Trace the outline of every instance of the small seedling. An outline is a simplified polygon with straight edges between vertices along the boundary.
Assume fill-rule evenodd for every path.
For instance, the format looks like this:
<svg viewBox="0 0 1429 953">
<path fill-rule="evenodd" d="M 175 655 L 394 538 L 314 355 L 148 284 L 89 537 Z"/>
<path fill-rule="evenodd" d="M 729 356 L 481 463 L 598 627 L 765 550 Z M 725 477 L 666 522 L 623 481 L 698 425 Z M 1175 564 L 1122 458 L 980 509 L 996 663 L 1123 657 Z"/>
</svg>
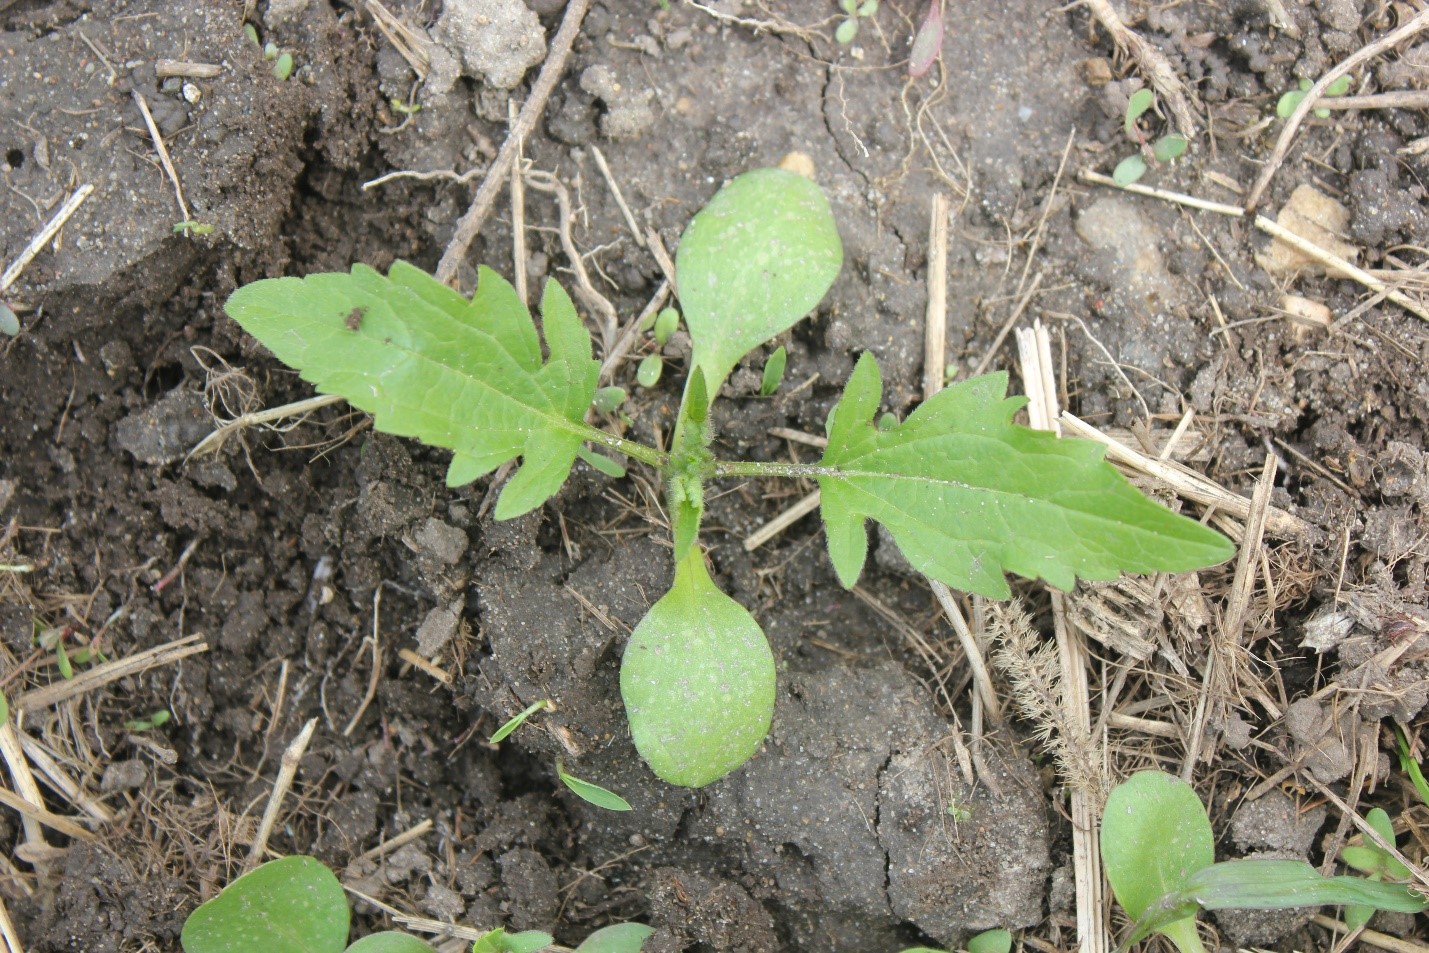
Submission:
<svg viewBox="0 0 1429 953">
<path fill-rule="evenodd" d="M 907 70 L 910 77 L 919 77 L 927 73 L 940 56 L 944 37 L 944 29 L 942 0 L 928 0 L 928 9 L 912 40 Z"/>
<path fill-rule="evenodd" d="M 625 402 L 628 396 L 625 389 L 617 386 L 602 387 L 596 391 L 593 400 L 593 406 L 599 413 L 612 414 Z"/>
<path fill-rule="evenodd" d="M 967 953 L 1010 953 L 1012 942 L 1012 935 L 1008 930 L 999 928 L 985 931 L 975 935 L 968 940 L 966 948 Z M 900 953 L 949 953 L 943 949 L 924 947 L 904 948 Z"/>
<path fill-rule="evenodd" d="M 261 46 L 261 42 L 259 36 L 256 26 L 250 22 L 244 22 L 242 29 L 243 33 L 246 39 L 254 46 Z"/>
<path fill-rule="evenodd" d="M 879 0 L 839 0 L 839 6 L 845 15 L 835 32 L 835 40 L 841 45 L 851 45 L 859 30 L 860 19 L 870 19 L 878 12 Z"/>
<path fill-rule="evenodd" d="M 589 334 L 560 284 L 548 280 L 541 299 L 543 340 L 513 287 L 485 266 L 470 300 L 400 260 L 385 277 L 372 269 L 258 281 L 237 290 L 225 306 L 238 323 L 319 388 L 374 416 L 374 427 L 453 451 L 446 482 L 460 487 L 522 457 L 498 498 L 494 518 L 507 520 L 539 508 L 562 487 L 577 457 L 615 474 L 624 471 L 590 447 L 622 455 L 658 471 L 673 531 L 674 580 L 630 636 L 621 663 L 620 686 L 636 748 L 658 776 L 674 784 L 700 788 L 744 764 L 762 744 L 773 718 L 777 668 L 768 641 L 750 613 L 714 585 L 698 540 L 708 480 L 793 477 L 818 481 L 830 560 L 842 585 L 855 586 L 867 558 L 869 519 L 880 521 L 915 568 L 950 587 L 996 599 L 1009 596 L 1008 571 L 1070 590 L 1078 579 L 1109 580 L 1122 572 L 1185 571 L 1223 562 L 1234 550 L 1223 536 L 1142 496 L 1107 462 L 1100 445 L 1021 427 L 1011 421 L 1026 399 L 1006 397 L 1006 373 L 957 382 L 902 419 L 879 413 L 883 387 L 876 361 L 863 354 L 826 424 L 828 446 L 818 463 L 717 460 L 711 402 L 745 356 L 782 334 L 817 307 L 842 267 L 842 248 L 828 201 L 813 181 L 780 169 L 759 169 L 729 181 L 687 226 L 674 265 L 691 350 L 683 395 L 667 449 L 639 444 L 586 423 L 600 377 Z M 366 309 L 357 332 L 344 323 L 353 308 Z"/>
<path fill-rule="evenodd" d="M 475 940 L 470 953 L 534 953 L 549 946 L 555 941 L 551 934 L 533 930 L 509 934 L 502 928 L 496 928 Z"/>
<path fill-rule="evenodd" d="M 760 391 L 761 397 L 770 397 L 776 392 L 783 379 L 787 362 L 787 351 L 782 345 L 771 354 L 764 367 Z"/>
<path fill-rule="evenodd" d="M 422 106 L 417 103 L 408 104 L 396 98 L 391 98 L 390 104 L 393 111 L 406 116 L 414 116 L 422 110 Z"/>
<path fill-rule="evenodd" d="M 1214 839 L 1207 813 L 1190 785 L 1161 771 L 1142 771 L 1113 789 L 1105 806 L 1101 836 L 1102 860 L 1116 899 L 1135 923 L 1122 948 L 1157 932 L 1165 935 L 1183 953 L 1205 953 L 1194 921 L 1199 910 L 1240 909 L 1281 909 L 1332 904 L 1416 913 L 1429 909 L 1429 903 L 1404 886 L 1348 876 L 1325 877 L 1303 860 L 1234 860 L 1214 863 Z"/>
<path fill-rule="evenodd" d="M 1124 119 L 1124 128 L 1127 136 L 1137 142 L 1141 151 L 1120 161 L 1113 172 L 1113 180 L 1119 185 L 1127 185 L 1138 181 L 1148 169 L 1148 159 L 1159 164 L 1169 163 L 1185 153 L 1189 144 L 1188 140 L 1179 134 L 1169 133 L 1149 144 L 1140 127 L 1139 119 L 1154 108 L 1156 103 L 1155 95 L 1150 89 L 1142 88 L 1133 93 L 1128 101 Z"/>
<path fill-rule="evenodd" d="M 647 925 L 636 923 L 619 923 L 595 930 L 571 953 L 639 953 L 645 941 L 655 931 Z M 501 928 L 486 933 L 474 942 L 471 953 L 535 953 L 552 945 L 555 939 L 549 934 L 539 931 L 525 931 L 515 934 L 508 934 Z"/>
<path fill-rule="evenodd" d="M 1372 881 L 1404 881 L 1410 878 L 1410 871 L 1392 854 L 1372 841 L 1367 839 L 1362 845 L 1347 845 L 1340 850 L 1340 860 L 1348 866 L 1363 873 Z M 1365 819 L 1369 826 L 1388 843 L 1395 844 L 1395 838 L 1392 821 L 1384 810 L 1376 807 L 1367 812 Z M 1345 923 L 1351 931 L 1358 930 L 1367 924 L 1375 911 L 1373 907 L 1361 905 L 1348 905 L 1344 912 Z"/>
<path fill-rule="evenodd" d="M 658 384 L 663 371 L 663 358 L 658 354 L 649 354 L 641 361 L 637 369 L 637 382 L 644 388 L 652 388 Z"/>
<path fill-rule="evenodd" d="M 125 721 L 124 726 L 126 730 L 133 732 L 142 732 L 151 730 L 162 726 L 170 721 L 172 716 L 169 710 L 157 710 L 145 718 Z"/>
<path fill-rule="evenodd" d="M 181 234 L 187 237 L 207 236 L 213 233 L 215 225 L 194 220 L 187 220 L 174 224 L 173 229 L 174 234 Z"/>
<path fill-rule="evenodd" d="M 558 777 L 577 796 L 591 804 L 608 810 L 622 812 L 632 810 L 631 805 L 621 796 L 605 788 L 574 776 L 566 772 L 562 761 L 558 759 L 556 765 Z"/>
<path fill-rule="evenodd" d="M 1407 738 L 1403 730 L 1399 725 L 1395 723 L 1394 728 L 1399 759 L 1401 767 L 1410 778 L 1423 804 L 1429 805 L 1429 783 L 1426 779 L 1419 765 L 1412 756 Z"/>
<path fill-rule="evenodd" d="M 279 81 L 286 81 L 291 75 L 293 71 L 295 63 L 292 54 L 288 52 L 282 52 L 277 57 L 274 63 L 273 70 L 273 74 Z"/>
<path fill-rule="evenodd" d="M 657 346 L 664 347 L 678 328 L 680 321 L 679 313 L 676 309 L 667 307 L 661 310 L 655 319 L 653 326 L 653 333 Z"/>
<path fill-rule="evenodd" d="M 532 704 L 506 722 L 490 736 L 489 743 L 497 744 L 509 736 L 518 728 L 532 715 L 541 710 L 551 707 L 551 702 L 547 699 L 542 699 Z"/>
<path fill-rule="evenodd" d="M 1277 102 L 1276 113 L 1279 118 L 1286 119 L 1294 113 L 1304 99 L 1306 94 L 1314 85 L 1310 80 L 1302 78 L 1299 82 L 1299 88 L 1283 94 Z M 1350 76 L 1341 76 L 1330 84 L 1322 94 L 1325 98 L 1342 96 L 1348 91 L 1350 84 Z M 1329 117 L 1331 110 L 1318 107 L 1312 110 L 1318 118 L 1324 119 Z"/>
</svg>

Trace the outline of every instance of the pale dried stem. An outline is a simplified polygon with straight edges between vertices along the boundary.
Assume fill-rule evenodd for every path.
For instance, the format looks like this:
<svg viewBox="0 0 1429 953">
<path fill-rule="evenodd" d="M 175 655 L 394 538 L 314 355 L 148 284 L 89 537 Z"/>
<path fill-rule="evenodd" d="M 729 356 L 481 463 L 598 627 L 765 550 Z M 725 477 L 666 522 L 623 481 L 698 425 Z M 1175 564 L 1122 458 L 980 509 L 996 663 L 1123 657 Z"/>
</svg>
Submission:
<svg viewBox="0 0 1429 953">
<path fill-rule="evenodd" d="M 382 667 L 382 654 L 380 642 L 380 611 L 382 587 L 379 583 L 374 592 L 372 633 L 370 638 L 372 666 L 367 689 L 359 706 L 342 732 L 344 737 L 350 737 L 355 728 L 375 697 L 381 677 Z"/>
<path fill-rule="evenodd" d="M 455 232 L 439 262 L 435 274 L 439 281 L 450 285 L 471 243 L 480 232 L 519 150 L 519 144 L 535 127 L 555 86 L 563 72 L 572 46 L 592 0 L 570 0 L 537 78 L 515 124 L 491 165 L 468 210 L 457 223 Z"/>
<path fill-rule="evenodd" d="M 511 167 L 510 182 L 513 252 L 513 281 L 516 292 L 523 305 L 529 308 L 530 304 L 528 288 L 527 259 L 528 255 L 525 228 L 525 194 L 522 152 L 523 141 L 518 140 L 515 147 L 516 155 Z M 514 128 L 517 120 L 517 109 L 514 99 L 508 101 L 508 123 Z"/>
<path fill-rule="evenodd" d="M 1080 0 L 1111 36 L 1116 46 L 1127 51 L 1172 116 L 1179 132 L 1188 138 L 1195 137 L 1198 125 L 1191 105 L 1189 91 L 1167 59 L 1160 51 L 1126 25 L 1108 0 Z"/>
<path fill-rule="evenodd" d="M 219 450 L 226 440 L 238 431 L 256 426 L 271 424 L 276 421 L 294 417 L 302 417 L 324 407 L 342 402 L 344 398 L 338 395 L 321 395 L 280 406 L 242 415 L 224 423 L 188 452 L 186 460 Z"/>
<path fill-rule="evenodd" d="M 1393 953 L 1429 953 L 1429 945 L 1389 935 L 1381 932 L 1365 928 L 1357 936 L 1359 942 Z M 1343 922 L 1321 914 L 1317 914 L 1312 917 L 1312 922 L 1324 928 L 1343 934 L 1350 932 L 1348 926 Z"/>
<path fill-rule="evenodd" d="M 1312 772 L 1304 771 L 1300 775 L 1348 817 L 1363 836 L 1405 866 L 1420 892 L 1429 889 L 1429 876 L 1424 867 L 1408 859 L 1393 842 L 1384 837 L 1345 802 L 1340 796 L 1314 776 Z"/>
<path fill-rule="evenodd" d="M 40 709 L 99 688 L 125 676 L 134 675 L 160 665 L 172 664 L 190 656 L 207 651 L 209 647 L 207 643 L 199 641 L 203 636 L 195 634 L 122 659 L 117 659 L 76 674 L 73 678 L 27 692 L 15 698 L 11 706 L 20 711 L 30 711 Z"/>
<path fill-rule="evenodd" d="M 1079 949 L 1083 953 L 1106 953 L 1108 946 L 1099 839 L 1101 800 L 1098 791 L 1076 786 L 1070 792 Z M 1089 658 L 1083 634 L 1068 622 L 1065 595 L 1055 591 L 1050 594 L 1061 670 L 1062 699 L 1066 717 L 1076 732 L 1090 736 L 1091 725 L 1088 674 Z M 1022 375 L 1029 400 L 1029 420 L 1034 428 L 1058 432 L 1057 390 L 1049 336 L 1039 320 L 1032 328 L 1016 332 Z"/>
<path fill-rule="evenodd" d="M 384 855 L 420 838 L 432 830 L 435 823 L 429 818 L 419 823 L 406 831 L 380 843 L 375 847 L 363 853 L 358 859 L 362 861 L 373 861 Z"/>
<path fill-rule="evenodd" d="M 111 823 L 114 819 L 114 813 L 101 802 L 87 794 L 79 784 L 71 778 L 61 765 L 54 759 L 42 743 L 23 732 L 16 731 L 24 753 L 50 785 L 79 809 L 100 823 Z"/>
<path fill-rule="evenodd" d="M 397 654 L 404 662 L 422 671 L 429 676 L 445 685 L 451 685 L 454 679 L 451 674 L 434 663 L 408 648 L 401 648 Z"/>
<path fill-rule="evenodd" d="M 555 195 L 559 214 L 558 234 L 576 280 L 576 292 L 588 308 L 594 311 L 601 330 L 602 354 L 612 350 L 618 333 L 618 316 L 612 303 L 595 288 L 589 277 L 584 261 L 575 244 L 571 229 L 574 216 L 569 192 L 563 183 L 552 173 L 533 171 L 526 175 L 527 182 L 532 188 Z"/>
<path fill-rule="evenodd" d="M 631 210 L 628 205 L 618 184 L 614 178 L 604 155 L 598 146 L 592 146 L 592 154 L 595 160 L 597 167 L 605 181 L 637 245 L 644 249 L 646 242 Z"/>
<path fill-rule="evenodd" d="M 947 263 L 950 202 L 945 194 L 937 192 L 931 198 L 926 280 L 927 305 L 925 315 L 925 341 L 923 395 L 925 401 L 944 387 L 946 364 Z"/>
<path fill-rule="evenodd" d="M 24 822 L 36 822 L 70 838 L 86 841 L 94 841 L 95 835 L 69 818 L 54 814 L 42 806 L 37 806 L 24 798 L 4 788 L 0 788 L 0 803 L 13 809 L 20 813 Z M 45 856 L 52 849 L 41 839 L 36 841 L 29 841 L 19 849 L 21 853 L 27 849 L 32 849 L 32 856 Z"/>
<path fill-rule="evenodd" d="M 426 80 L 430 67 L 430 48 L 433 42 L 414 31 L 392 13 L 378 0 L 365 0 L 365 6 L 379 29 L 414 71 L 420 80 Z"/>
<path fill-rule="evenodd" d="M 140 91 L 136 89 L 132 91 L 132 96 L 142 115 L 151 138 L 154 143 L 163 168 L 173 186 L 179 208 L 182 214 L 182 221 L 187 222 L 192 221 L 192 217 L 183 195 L 180 183 L 166 146 L 149 109 L 146 99 Z"/>
<path fill-rule="evenodd" d="M 633 348 L 641 333 L 640 329 L 648 318 L 662 309 L 669 300 L 671 287 L 669 282 L 662 280 L 651 299 L 638 315 L 628 321 L 614 345 L 602 360 L 598 380 L 603 383 L 609 383 L 620 364 Z"/>
<path fill-rule="evenodd" d="M 251 869 L 257 866 L 267 847 L 267 843 L 278 818 L 284 800 L 294 781 L 299 764 L 315 730 L 318 719 L 314 718 L 309 720 L 283 753 L 272 791 L 245 863 L 245 869 Z"/>
<path fill-rule="evenodd" d="M 15 788 L 21 798 L 33 808 L 43 812 L 45 808 L 41 793 L 26 761 L 15 725 L 8 717 L 0 726 L 0 756 L 5 762 Z M 41 823 L 30 815 L 22 811 L 22 824 L 27 844 L 47 847 Z"/>
<path fill-rule="evenodd" d="M 30 240 L 17 258 L 0 276 L 0 295 L 4 294 L 19 277 L 22 272 L 44 247 L 63 227 L 94 189 L 92 184 L 87 183 L 80 186 L 41 229 Z"/>
<path fill-rule="evenodd" d="M 1249 193 L 1244 208 L 1250 213 L 1256 209 L 1275 174 L 1286 157 L 1301 123 L 1316 108 L 1324 105 L 1320 101 L 1326 89 L 1342 76 L 1346 75 L 1358 66 L 1429 27 L 1429 10 L 1423 10 L 1400 27 L 1355 52 L 1322 75 L 1311 87 L 1286 121 L 1271 155 Z"/>
<path fill-rule="evenodd" d="M 0 896 L 0 938 L 4 941 L 7 953 L 25 953 L 23 944 L 13 923 L 3 900 L 3 896 Z"/>
</svg>

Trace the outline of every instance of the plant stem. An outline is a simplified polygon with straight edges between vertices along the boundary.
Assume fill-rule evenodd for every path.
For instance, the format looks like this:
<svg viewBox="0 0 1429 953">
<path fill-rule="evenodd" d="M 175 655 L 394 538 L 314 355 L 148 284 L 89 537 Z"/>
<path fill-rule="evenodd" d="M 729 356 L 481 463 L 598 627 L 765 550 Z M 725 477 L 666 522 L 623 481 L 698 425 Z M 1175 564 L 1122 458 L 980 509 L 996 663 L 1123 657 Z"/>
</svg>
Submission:
<svg viewBox="0 0 1429 953">
<path fill-rule="evenodd" d="M 592 426 L 583 425 L 579 431 L 584 438 L 593 444 L 597 444 L 618 452 L 626 456 L 662 470 L 668 465 L 668 455 L 651 447 L 615 436 Z"/>
<path fill-rule="evenodd" d="M 772 477 L 799 478 L 842 475 L 846 472 L 837 468 L 810 464 L 803 464 L 768 462 L 747 462 L 717 461 L 714 465 L 712 477 Z"/>
</svg>

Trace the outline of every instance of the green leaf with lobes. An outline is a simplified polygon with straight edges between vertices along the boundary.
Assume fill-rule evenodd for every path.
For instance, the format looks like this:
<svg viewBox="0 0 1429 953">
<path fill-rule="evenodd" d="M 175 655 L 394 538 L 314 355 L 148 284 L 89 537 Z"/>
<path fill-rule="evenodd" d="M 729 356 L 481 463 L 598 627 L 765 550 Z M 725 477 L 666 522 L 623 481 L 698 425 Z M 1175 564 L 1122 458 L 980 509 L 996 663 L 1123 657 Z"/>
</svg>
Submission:
<svg viewBox="0 0 1429 953">
<path fill-rule="evenodd" d="M 621 662 L 620 684 L 635 745 L 655 773 L 669 783 L 693 788 L 709 784 L 745 763 L 759 747 L 772 723 L 776 678 L 772 653 L 762 630 L 746 610 L 714 585 L 706 570 L 700 548 L 694 545 L 677 564 L 673 587 L 653 605 L 632 635 Z"/>
<path fill-rule="evenodd" d="M 598 364 L 592 359 L 590 339 L 567 294 L 552 280 L 542 296 L 543 333 L 549 356 L 544 362 L 536 329 L 527 310 L 509 283 L 487 267 L 480 268 L 477 292 L 470 301 L 415 267 L 398 261 L 385 277 L 367 266 L 355 265 L 350 272 L 264 280 L 240 288 L 228 299 L 226 310 L 239 324 L 324 393 L 338 395 L 374 417 L 375 428 L 455 451 L 447 475 L 448 486 L 461 486 L 520 456 L 523 464 L 503 490 L 495 511 L 496 519 L 511 519 L 540 505 L 560 488 L 588 431 L 582 419 L 596 391 Z"/>
<path fill-rule="evenodd" d="M 774 167 L 745 172 L 721 188 L 684 230 L 676 255 L 676 275 L 680 300 L 692 344 L 692 367 L 702 367 L 710 396 L 714 396 L 731 371 L 745 355 L 793 325 L 818 305 L 842 267 L 842 246 L 827 198 L 814 182 L 795 173 Z"/>
<path fill-rule="evenodd" d="M 1109 580 L 1123 572 L 1185 571 L 1222 562 L 1233 554 L 1232 544 L 1218 533 L 1146 499 L 1103 459 L 1103 448 L 1090 441 L 1061 438 L 1011 423 L 1026 398 L 1005 398 L 1007 374 L 999 373 L 964 381 L 934 395 L 894 429 L 880 430 L 873 425 L 883 387 L 875 360 L 864 353 L 828 421 L 829 444 L 817 472 L 829 552 L 841 582 L 849 588 L 858 580 L 867 552 L 866 518 L 886 525 L 906 558 L 920 571 L 954 588 L 998 599 L 1009 596 L 1005 570 L 1069 591 L 1078 579 Z"/>
</svg>

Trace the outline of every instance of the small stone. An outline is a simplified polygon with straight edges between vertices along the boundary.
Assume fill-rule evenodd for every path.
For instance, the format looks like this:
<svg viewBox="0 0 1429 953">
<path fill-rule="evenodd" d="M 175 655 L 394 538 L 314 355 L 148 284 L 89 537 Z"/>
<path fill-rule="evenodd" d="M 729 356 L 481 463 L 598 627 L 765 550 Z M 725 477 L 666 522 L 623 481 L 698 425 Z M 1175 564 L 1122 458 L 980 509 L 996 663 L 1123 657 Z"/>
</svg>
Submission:
<svg viewBox="0 0 1429 953">
<path fill-rule="evenodd" d="M 167 395 L 156 403 L 120 420 L 114 425 L 113 442 L 120 449 L 127 451 L 142 463 L 153 465 L 169 464 L 178 460 L 213 429 L 213 422 L 200 395 L 193 391 L 179 390 Z"/>
<path fill-rule="evenodd" d="M 110 762 L 106 767 L 100 780 L 100 792 L 106 794 L 118 791 L 136 789 L 147 783 L 150 777 L 145 762 L 135 759 Z"/>
<path fill-rule="evenodd" d="M 418 653 L 427 658 L 434 658 L 454 636 L 461 621 L 461 613 L 464 608 L 464 596 L 447 606 L 440 606 L 431 610 L 417 631 Z"/>
<path fill-rule="evenodd" d="M 426 520 L 413 534 L 413 542 L 420 553 L 446 565 L 455 564 L 465 552 L 469 542 L 466 532 L 433 517 Z"/>
</svg>

